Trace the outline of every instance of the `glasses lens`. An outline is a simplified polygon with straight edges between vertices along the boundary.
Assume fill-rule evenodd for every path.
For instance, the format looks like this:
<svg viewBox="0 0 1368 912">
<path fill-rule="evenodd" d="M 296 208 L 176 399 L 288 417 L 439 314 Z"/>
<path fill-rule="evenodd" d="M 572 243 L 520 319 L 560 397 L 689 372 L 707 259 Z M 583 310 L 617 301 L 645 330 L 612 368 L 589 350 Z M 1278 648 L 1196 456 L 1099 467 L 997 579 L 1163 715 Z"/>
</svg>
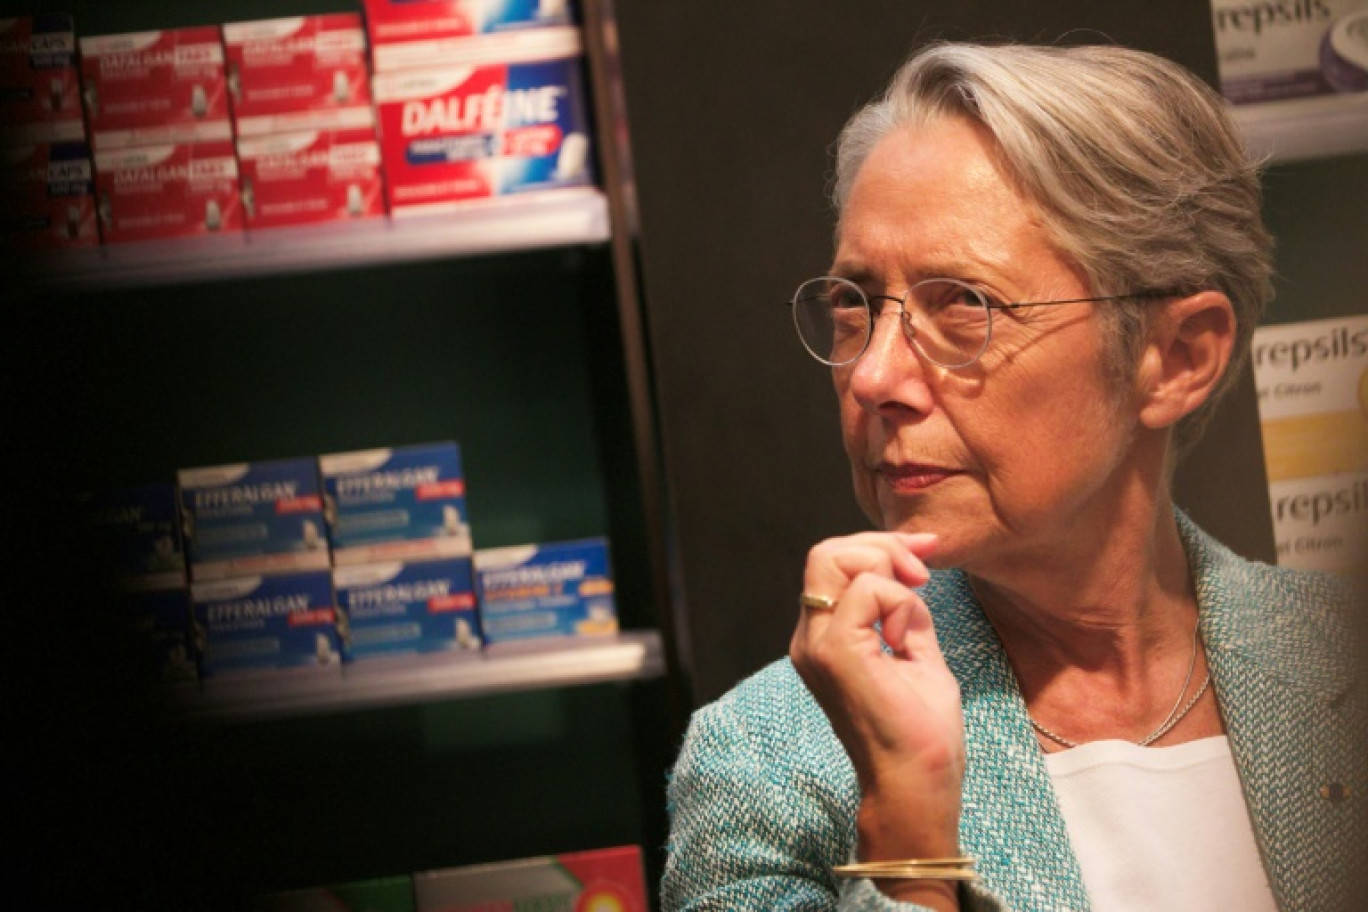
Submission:
<svg viewBox="0 0 1368 912">
<path fill-rule="evenodd" d="M 913 341 L 927 358 L 945 367 L 963 367 L 976 361 L 988 345 L 990 334 L 990 311 L 985 297 L 978 289 L 955 280 L 936 279 L 917 283 L 908 297 L 915 302 L 916 314 Z"/>
<path fill-rule="evenodd" d="M 844 279 L 824 277 L 806 281 L 796 292 L 792 304 L 796 328 L 803 344 L 814 357 L 828 365 L 842 365 L 857 360 L 869 342 L 870 316 L 867 300 L 859 287 Z"/>
</svg>

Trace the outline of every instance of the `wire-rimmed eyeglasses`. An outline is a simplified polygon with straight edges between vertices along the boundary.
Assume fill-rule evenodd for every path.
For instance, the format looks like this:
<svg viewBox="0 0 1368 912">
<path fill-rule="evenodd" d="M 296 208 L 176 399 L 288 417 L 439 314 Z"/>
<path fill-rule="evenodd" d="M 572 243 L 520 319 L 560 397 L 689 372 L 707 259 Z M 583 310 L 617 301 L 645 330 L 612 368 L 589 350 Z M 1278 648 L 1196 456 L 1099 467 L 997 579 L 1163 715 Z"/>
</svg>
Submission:
<svg viewBox="0 0 1368 912">
<path fill-rule="evenodd" d="M 1126 299 L 1172 297 L 1172 292 L 1146 291 L 1128 294 L 1032 302 L 996 302 L 978 287 L 957 279 L 933 278 L 915 283 L 902 298 L 888 295 L 867 295 L 855 281 L 824 275 L 802 283 L 789 303 L 799 336 L 806 350 L 822 363 L 832 366 L 847 366 L 860 358 L 868 348 L 873 332 L 874 320 L 882 313 L 882 302 L 896 302 L 900 310 L 899 320 L 909 341 L 925 358 L 947 369 L 963 369 L 977 362 L 992 340 L 992 311 L 1041 306 L 1112 301 Z"/>
</svg>

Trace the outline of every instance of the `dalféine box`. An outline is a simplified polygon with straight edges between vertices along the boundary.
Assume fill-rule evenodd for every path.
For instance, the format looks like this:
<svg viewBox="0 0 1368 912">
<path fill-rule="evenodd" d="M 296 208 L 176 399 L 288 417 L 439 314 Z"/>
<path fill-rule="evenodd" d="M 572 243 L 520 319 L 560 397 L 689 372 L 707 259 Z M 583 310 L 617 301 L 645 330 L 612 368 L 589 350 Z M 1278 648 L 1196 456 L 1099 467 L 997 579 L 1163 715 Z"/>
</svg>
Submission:
<svg viewBox="0 0 1368 912">
<path fill-rule="evenodd" d="M 231 140 L 170 145 L 143 146 L 95 152 L 95 211 L 103 240 L 107 243 L 217 234 L 242 230 L 243 224 L 236 155 Z"/>
<path fill-rule="evenodd" d="M 493 645 L 546 637 L 577 637 L 613 635 L 619 632 L 607 540 L 601 537 L 571 541 L 478 550 L 475 554 L 476 590 L 479 601 L 481 626 L 488 644 Z"/>
<path fill-rule="evenodd" d="M 316 462 L 311 459 L 291 459 L 187 469 L 178 472 L 180 502 L 192 578 L 197 581 L 265 573 L 329 568 L 330 564 Z"/>
<path fill-rule="evenodd" d="M 634 846 L 617 847 L 415 873 L 413 879 L 417 912 L 493 912 L 497 910 L 608 910 L 612 912 L 647 912 L 648 908 L 640 848 Z"/>
<path fill-rule="evenodd" d="M 469 556 L 473 548 L 465 498 L 465 483 L 459 446 L 454 441 L 403 447 L 381 448 L 323 455 L 319 457 L 333 558 L 337 566 L 368 562 Z"/>
<path fill-rule="evenodd" d="M 448 210 L 468 201 L 587 185 L 593 181 L 587 106 L 581 82 L 578 33 L 570 29 L 567 41 L 549 43 L 524 59 L 507 62 L 381 73 L 373 78 L 391 211 L 396 216 Z"/>
<path fill-rule="evenodd" d="M 93 149 L 98 151 L 144 145 L 232 140 L 232 132 L 220 30 L 216 25 L 80 38 L 82 91 Z"/>
<path fill-rule="evenodd" d="M 365 34 L 360 13 L 335 13 L 224 24 L 223 29 L 228 87 L 236 133 L 239 138 L 282 132 L 348 129 L 373 126 Z"/>
<path fill-rule="evenodd" d="M 422 561 L 363 564 L 334 568 L 333 577 L 339 611 L 338 625 L 345 662 L 401 655 L 466 653 L 477 656 L 481 643 L 470 557 Z"/>
<path fill-rule="evenodd" d="M 80 99 L 80 81 L 76 63 L 76 42 L 72 17 L 63 13 L 0 19 L 0 145 L 79 142 L 86 138 Z"/>
<path fill-rule="evenodd" d="M 282 133 L 239 139 L 237 143 L 243 211 L 246 227 L 251 230 L 385 215 L 386 211 L 379 146 L 370 127 L 356 129 Z"/>
<path fill-rule="evenodd" d="M 88 147 L 82 142 L 11 146 L 0 150 L 0 209 L 7 240 L 19 251 L 36 251 L 95 246 L 99 241 L 93 193 L 93 169 Z"/>
<path fill-rule="evenodd" d="M 319 670 L 334 676 L 340 674 L 341 653 L 336 624 L 335 601 L 330 571 L 322 570 L 234 578 L 191 583 L 194 633 L 204 644 L 199 666 L 202 678 L 207 679 L 288 669 Z"/>
<path fill-rule="evenodd" d="M 377 72 L 452 62 L 475 49 L 477 53 L 499 53 L 516 44 L 519 34 L 530 30 L 573 26 L 573 14 L 568 0 L 364 0 L 365 18 Z"/>
</svg>

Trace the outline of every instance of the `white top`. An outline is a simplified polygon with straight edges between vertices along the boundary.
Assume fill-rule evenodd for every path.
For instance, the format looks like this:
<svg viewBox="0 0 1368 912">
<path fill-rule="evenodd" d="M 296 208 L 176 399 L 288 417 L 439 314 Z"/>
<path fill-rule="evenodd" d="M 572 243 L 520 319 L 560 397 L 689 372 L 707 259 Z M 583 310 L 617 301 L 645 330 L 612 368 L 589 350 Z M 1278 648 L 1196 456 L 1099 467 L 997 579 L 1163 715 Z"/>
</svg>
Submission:
<svg viewBox="0 0 1368 912">
<path fill-rule="evenodd" d="M 1276 906 L 1261 861 L 1227 738 L 1216 736 L 1169 747 L 1142 747 L 1119 740 L 1095 741 L 1045 757 L 1092 906 L 1099 912 L 1128 912 L 1132 910 L 1175 912 L 1209 912 L 1214 909 L 1237 909 L 1243 912 L 1276 912 Z"/>
</svg>

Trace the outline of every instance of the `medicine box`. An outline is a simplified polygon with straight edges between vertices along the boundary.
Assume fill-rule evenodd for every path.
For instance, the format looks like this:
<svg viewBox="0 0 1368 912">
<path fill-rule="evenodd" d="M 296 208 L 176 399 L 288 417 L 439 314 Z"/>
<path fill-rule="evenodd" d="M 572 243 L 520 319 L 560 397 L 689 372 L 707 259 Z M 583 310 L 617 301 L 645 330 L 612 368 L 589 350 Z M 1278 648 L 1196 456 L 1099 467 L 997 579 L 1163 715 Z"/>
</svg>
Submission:
<svg viewBox="0 0 1368 912">
<path fill-rule="evenodd" d="M 220 30 L 217 25 L 80 38 L 82 93 L 92 147 L 98 152 L 110 149 L 216 140 L 231 141 L 232 133 Z"/>
<path fill-rule="evenodd" d="M 474 48 L 478 52 L 500 54 L 528 30 L 572 26 L 573 16 L 568 0 L 364 0 L 365 16 L 376 72 L 450 62 Z"/>
<path fill-rule="evenodd" d="M 467 512 L 460 446 L 452 441 L 394 448 L 384 448 L 320 455 L 318 465 L 322 477 L 334 563 L 338 566 L 367 562 L 469 556 L 473 547 Z"/>
<path fill-rule="evenodd" d="M 176 488 L 172 483 L 155 483 L 96 492 L 83 501 L 82 510 L 94 555 L 111 581 L 120 589 L 164 589 L 184 587 L 187 581 Z"/>
<path fill-rule="evenodd" d="M 322 887 L 275 892 L 251 897 L 247 902 L 245 912 L 414 912 L 415 907 L 412 880 L 407 874 L 330 885 Z"/>
<path fill-rule="evenodd" d="M 284 133 L 238 139 L 237 144 L 244 226 L 251 230 L 385 215 L 385 204 L 379 145 L 370 126 L 357 129 Z"/>
<path fill-rule="evenodd" d="M 1212 5 L 1220 84 L 1223 95 L 1235 105 L 1368 92 L 1368 3 L 1363 0 L 1298 0 L 1288 3 L 1251 4 L 1243 0 L 1213 0 Z"/>
<path fill-rule="evenodd" d="M 585 637 L 617 634 L 618 627 L 607 541 L 602 537 L 581 540 L 478 550 L 475 554 L 476 590 L 479 601 L 481 626 L 488 644 L 492 645 L 545 637 Z"/>
<path fill-rule="evenodd" d="M 3 213 L 4 232 L 15 249 L 25 252 L 95 246 L 99 241 L 93 194 L 93 169 L 88 147 L 82 142 L 11 146 L 0 150 L 0 208 Z"/>
<path fill-rule="evenodd" d="M 236 155 L 231 140 L 148 146 L 95 152 L 95 211 L 103 240 L 108 243 L 218 234 L 239 231 L 243 228 Z"/>
<path fill-rule="evenodd" d="M 226 77 L 236 135 L 239 139 L 283 132 L 347 129 L 373 126 L 365 34 L 360 13 L 334 13 L 224 24 L 223 29 L 226 63 Z"/>
<path fill-rule="evenodd" d="M 192 614 L 190 593 L 186 585 L 175 588 L 139 590 L 119 593 L 117 599 L 134 631 L 134 635 L 152 664 L 153 673 L 167 686 L 180 687 L 194 684 L 198 678 L 199 651 L 192 633 Z"/>
<path fill-rule="evenodd" d="M 311 459 L 291 459 L 187 469 L 178 472 L 180 506 L 192 579 L 196 581 L 283 571 L 325 569 L 330 566 L 316 462 Z"/>
<path fill-rule="evenodd" d="M 73 19 L 64 13 L 0 19 L 0 145 L 26 145 L 83 141 L 85 137 Z"/>
<path fill-rule="evenodd" d="M 330 571 L 320 570 L 215 580 L 190 584 L 195 635 L 204 643 L 199 669 L 204 679 L 243 673 L 289 669 L 317 669 L 340 675 L 341 651 L 335 623 L 335 604 Z"/>
<path fill-rule="evenodd" d="M 417 912 L 492 912 L 496 910 L 611 910 L 615 912 L 646 912 L 648 908 L 640 848 L 633 845 L 415 873 L 413 879 Z"/>
<path fill-rule="evenodd" d="M 335 568 L 333 577 L 339 611 L 338 624 L 345 662 L 389 656 L 437 653 L 459 653 L 478 654 L 481 643 L 470 557 L 424 561 L 363 564 Z"/>
<path fill-rule="evenodd" d="M 445 211 L 469 201 L 581 186 L 593 182 L 587 107 L 582 87 L 577 33 L 570 29 L 569 41 L 541 49 L 549 56 L 511 62 L 392 72 L 373 77 L 391 212 L 397 216 Z"/>
</svg>

